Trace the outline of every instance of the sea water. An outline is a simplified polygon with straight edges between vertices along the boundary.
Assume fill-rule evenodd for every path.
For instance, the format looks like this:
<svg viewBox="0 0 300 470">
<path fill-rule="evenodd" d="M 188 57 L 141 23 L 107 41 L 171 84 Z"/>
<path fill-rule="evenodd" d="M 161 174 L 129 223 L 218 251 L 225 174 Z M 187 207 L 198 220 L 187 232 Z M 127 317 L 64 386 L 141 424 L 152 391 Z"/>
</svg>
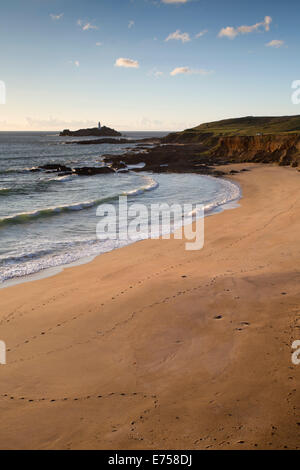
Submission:
<svg viewBox="0 0 300 470">
<path fill-rule="evenodd" d="M 184 174 L 136 172 L 131 169 L 128 173 L 103 174 L 94 176 L 60 175 L 52 172 L 33 172 L 29 170 L 50 163 L 60 163 L 69 167 L 103 166 L 103 155 L 125 153 L 129 147 L 135 148 L 136 144 L 66 145 L 66 141 L 79 140 L 78 138 L 59 137 L 58 133 L 44 132 L 0 132 L 0 283 L 37 273 L 48 268 L 69 264 L 88 257 L 95 256 L 131 243 L 131 240 L 97 240 L 96 229 L 98 221 L 96 210 L 100 203 L 118 204 L 118 196 L 127 196 L 128 204 L 136 202 L 149 206 L 154 203 L 183 204 L 203 204 L 207 212 L 219 210 L 230 202 L 238 200 L 240 193 L 238 186 L 224 179 L 194 174 Z M 166 133 L 143 133 L 125 132 L 125 136 L 134 139 L 162 136 Z"/>
</svg>

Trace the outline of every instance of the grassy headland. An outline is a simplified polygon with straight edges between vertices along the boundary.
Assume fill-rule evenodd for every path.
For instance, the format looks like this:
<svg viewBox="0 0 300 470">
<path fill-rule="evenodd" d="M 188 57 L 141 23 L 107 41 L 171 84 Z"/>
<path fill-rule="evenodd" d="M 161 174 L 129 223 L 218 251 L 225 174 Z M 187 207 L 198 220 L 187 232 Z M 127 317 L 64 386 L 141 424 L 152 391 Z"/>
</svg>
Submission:
<svg viewBox="0 0 300 470">
<path fill-rule="evenodd" d="M 168 141 L 175 139 L 192 142 L 201 141 L 208 133 L 212 136 L 249 136 L 270 134 L 274 135 L 290 133 L 300 133 L 300 115 L 293 116 L 265 117 L 257 117 L 249 116 L 240 118 L 236 118 L 204 123 L 193 128 L 187 129 L 181 132 L 172 133 L 167 136 Z"/>
</svg>

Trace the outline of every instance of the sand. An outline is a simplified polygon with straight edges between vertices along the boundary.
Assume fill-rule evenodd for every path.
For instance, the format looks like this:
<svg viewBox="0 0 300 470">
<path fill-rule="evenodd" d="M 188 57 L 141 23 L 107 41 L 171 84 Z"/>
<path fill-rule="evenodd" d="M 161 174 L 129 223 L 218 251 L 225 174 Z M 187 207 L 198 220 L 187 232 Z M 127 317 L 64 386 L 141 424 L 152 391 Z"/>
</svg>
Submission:
<svg viewBox="0 0 300 470">
<path fill-rule="evenodd" d="M 300 199 L 299 189 L 300 175 L 295 168 L 243 165 L 252 169 L 231 177 L 242 185 L 243 193 L 239 208 L 205 218 L 205 245 L 201 251 L 185 251 L 185 240 L 146 240 L 98 257 L 90 263 L 67 269 L 52 277 L 0 290 L 0 338 L 8 344 L 7 365 L 0 366 L 0 449 L 275 449 L 300 447 L 300 401 L 299 390 L 300 366 L 291 364 L 292 342 L 300 337 L 300 275 L 299 271 Z"/>
</svg>

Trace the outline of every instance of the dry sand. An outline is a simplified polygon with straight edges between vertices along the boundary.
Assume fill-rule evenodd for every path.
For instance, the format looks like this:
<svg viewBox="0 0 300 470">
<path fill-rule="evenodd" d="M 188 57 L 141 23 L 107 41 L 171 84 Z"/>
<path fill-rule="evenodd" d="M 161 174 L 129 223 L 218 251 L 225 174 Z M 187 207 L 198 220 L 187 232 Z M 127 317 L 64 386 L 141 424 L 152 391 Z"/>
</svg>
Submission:
<svg viewBox="0 0 300 470">
<path fill-rule="evenodd" d="M 300 174 L 294 169 L 269 166 L 242 165 L 252 170 L 232 177 L 244 188 L 239 208 L 205 218 L 205 247 L 200 251 L 186 251 L 182 240 L 147 240 L 101 256 L 88 264 L 67 269 L 55 276 L 1 290 L 0 339 L 5 340 L 8 348 L 7 365 L 0 367 L 0 448 L 13 449 L 158 449 L 272 449 L 300 447 L 299 367 L 291 363 L 291 343 L 300 337 L 300 242 Z"/>
</svg>

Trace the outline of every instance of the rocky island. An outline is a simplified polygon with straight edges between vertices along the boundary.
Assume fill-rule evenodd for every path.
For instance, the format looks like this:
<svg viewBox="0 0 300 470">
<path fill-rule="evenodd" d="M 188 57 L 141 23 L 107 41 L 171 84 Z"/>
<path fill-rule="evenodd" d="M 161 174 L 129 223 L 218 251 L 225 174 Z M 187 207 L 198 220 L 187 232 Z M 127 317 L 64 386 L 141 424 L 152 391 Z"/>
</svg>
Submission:
<svg viewBox="0 0 300 470">
<path fill-rule="evenodd" d="M 99 122 L 99 126 L 94 128 L 80 129 L 75 131 L 71 131 L 68 129 L 63 130 L 59 135 L 62 136 L 80 137 L 83 136 L 83 137 L 87 136 L 108 137 L 118 137 L 122 135 L 121 133 L 113 129 L 106 126 L 101 127 Z"/>
</svg>

